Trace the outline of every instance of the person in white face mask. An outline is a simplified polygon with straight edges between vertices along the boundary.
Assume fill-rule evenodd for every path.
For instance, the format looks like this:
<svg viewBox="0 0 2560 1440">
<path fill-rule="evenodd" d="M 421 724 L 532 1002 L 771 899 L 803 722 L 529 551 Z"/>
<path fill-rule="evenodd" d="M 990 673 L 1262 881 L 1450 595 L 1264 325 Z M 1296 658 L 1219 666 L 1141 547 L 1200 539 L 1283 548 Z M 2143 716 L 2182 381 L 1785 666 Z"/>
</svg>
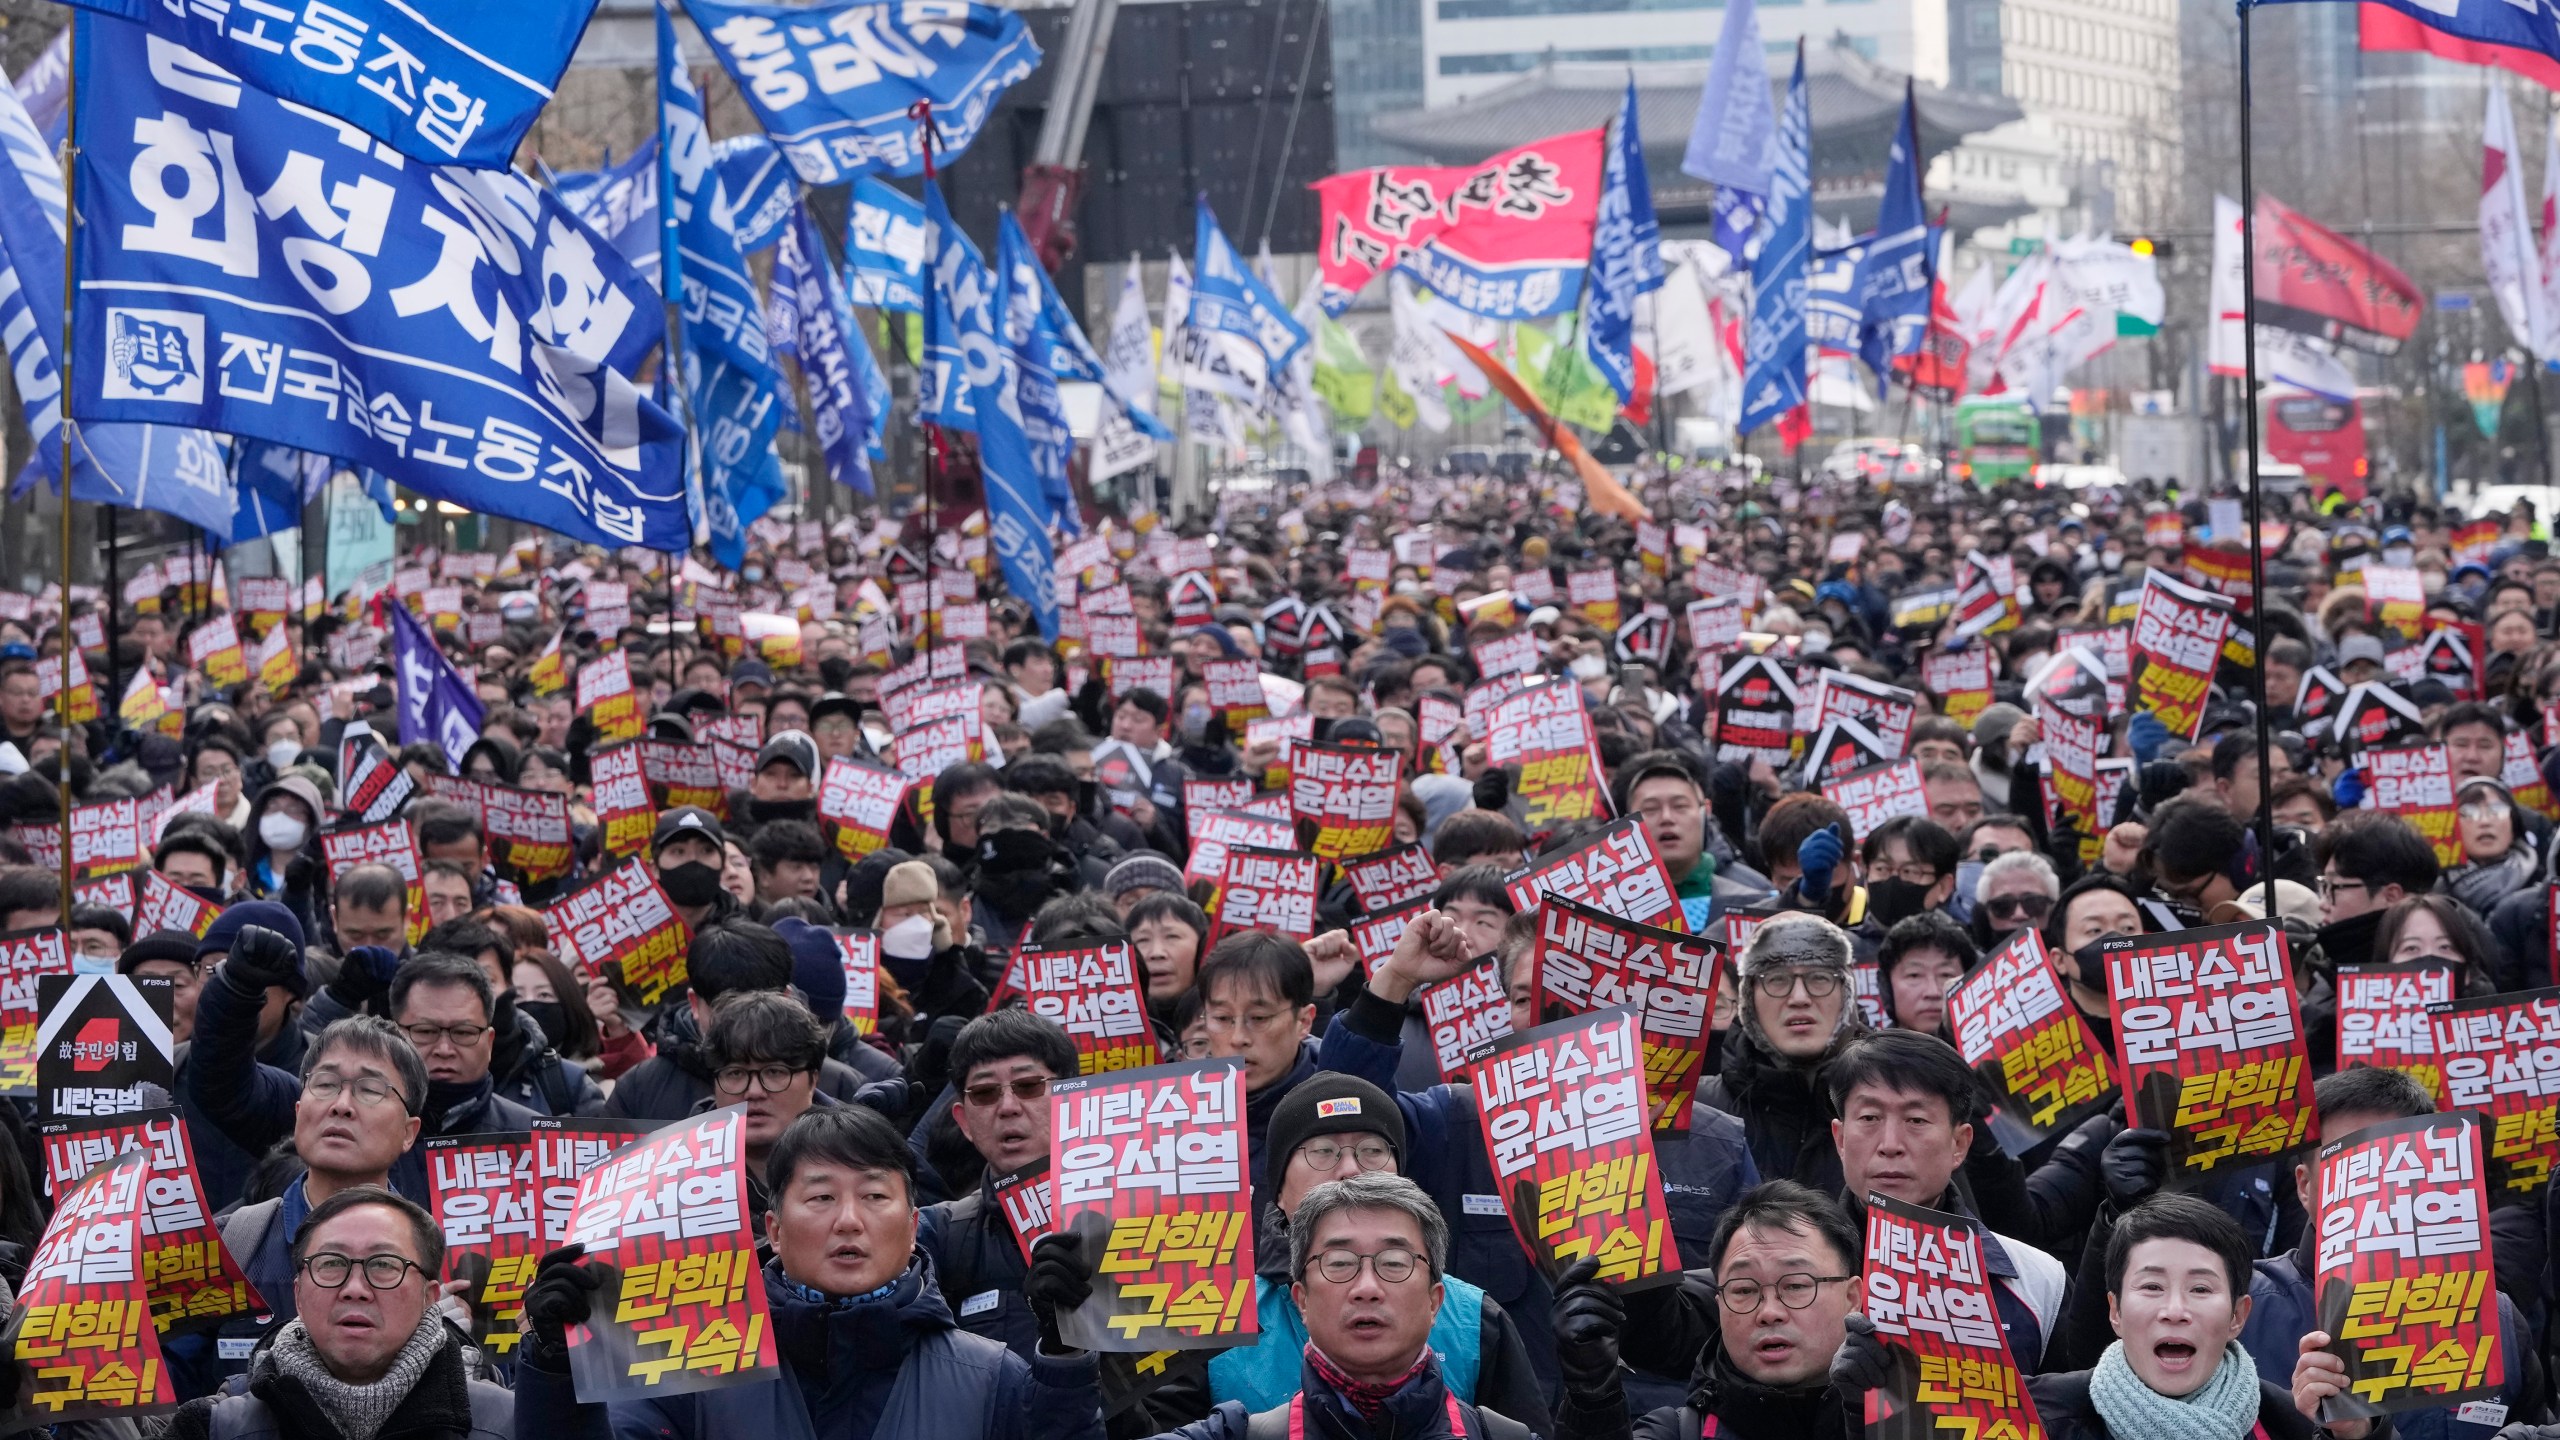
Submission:
<svg viewBox="0 0 2560 1440">
<path fill-rule="evenodd" d="M 251 898 L 278 900 L 296 911 L 298 917 L 312 911 L 319 875 L 317 832 L 326 807 L 316 785 L 302 774 L 289 773 L 260 790 L 253 800 L 248 836 L 254 859 L 242 877 Z"/>
</svg>

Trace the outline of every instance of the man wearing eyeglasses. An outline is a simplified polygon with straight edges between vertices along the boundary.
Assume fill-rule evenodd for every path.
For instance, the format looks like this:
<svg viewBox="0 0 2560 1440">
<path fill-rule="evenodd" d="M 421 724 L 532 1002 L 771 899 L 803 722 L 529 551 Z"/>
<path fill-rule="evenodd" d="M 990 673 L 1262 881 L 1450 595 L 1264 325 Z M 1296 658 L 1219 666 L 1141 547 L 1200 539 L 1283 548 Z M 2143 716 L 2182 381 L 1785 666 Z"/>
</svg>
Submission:
<svg viewBox="0 0 2560 1440">
<path fill-rule="evenodd" d="M 1976 902 L 1971 923 L 1977 944 L 1987 955 L 2020 931 L 2040 927 L 2062 887 L 2049 859 L 2033 850 L 2003 853 L 1986 865 L 1976 885 Z"/>
<path fill-rule="evenodd" d="M 312 1209 L 292 1248 L 290 1292 L 262 1289 L 271 1302 L 288 1292 L 294 1314 L 219 1393 L 191 1400 L 173 1416 L 168 1434 L 180 1440 L 256 1435 L 305 1440 L 395 1432 L 405 1437 L 513 1434 L 513 1401 L 507 1389 L 468 1376 L 461 1334 L 445 1324 L 436 1309 L 445 1246 L 439 1228 L 421 1207 L 377 1186 L 338 1190 Z"/>
<path fill-rule="evenodd" d="M 826 1059 L 826 1036 L 806 1005 L 782 992 L 750 991 L 726 994 L 715 1007 L 704 1047 L 712 1069 L 712 1092 L 696 1106 L 696 1113 L 734 1105 L 744 1106 L 742 1146 L 748 1171 L 751 1219 L 760 1222 L 770 1203 L 764 1184 L 767 1157 L 787 1127 L 814 1106 L 841 1103 L 817 1090 L 817 1079 Z"/>
<path fill-rule="evenodd" d="M 1450 1309 L 1446 1267 L 1449 1236 L 1442 1213 L 1414 1182 L 1382 1172 L 1361 1171 L 1308 1188 L 1291 1218 L 1286 1266 L 1293 1309 L 1304 1323 L 1297 1378 L 1283 1399 L 1258 1409 L 1251 1399 L 1224 1399 L 1205 1419 L 1172 1432 L 1166 1440 L 1253 1440 L 1268 1435 L 1320 1435 L 1339 1440 L 1428 1437 L 1432 1440 L 1523 1440 L 1554 1433 L 1542 1410 L 1534 1420 L 1511 1416 L 1484 1402 L 1460 1399 L 1437 1325 Z M 1567 1403 L 1601 1408 L 1617 1398 L 1615 1365 L 1567 1388 Z M 1567 1277 L 1597 1268 L 1583 1261 Z"/>
<path fill-rule="evenodd" d="M 1700 1081 L 1695 1104 L 1739 1117 L 1759 1176 L 1794 1179 L 1825 1193 L 1837 1193 L 1845 1181 L 1829 1130 L 1830 1108 L 1823 1090 L 1825 1066 L 1867 1028 L 1851 991 L 1851 940 L 1839 927 L 1816 915 L 1790 911 L 1773 917 L 1755 930 L 1738 963 L 1740 1002 L 1735 1029 L 1727 1035 L 1724 1069 Z"/>
</svg>

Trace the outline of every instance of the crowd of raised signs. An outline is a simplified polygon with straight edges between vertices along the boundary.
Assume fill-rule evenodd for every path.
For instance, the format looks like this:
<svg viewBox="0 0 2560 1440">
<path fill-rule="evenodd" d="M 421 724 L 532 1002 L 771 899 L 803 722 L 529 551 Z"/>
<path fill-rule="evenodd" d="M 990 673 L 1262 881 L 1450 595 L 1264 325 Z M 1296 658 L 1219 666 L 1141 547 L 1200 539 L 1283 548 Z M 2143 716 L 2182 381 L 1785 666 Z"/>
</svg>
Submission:
<svg viewBox="0 0 2560 1440">
<path fill-rule="evenodd" d="M 506 1140 L 564 1185 L 616 1145 L 735 1105 L 749 1219 L 787 1360 L 827 1435 L 995 1433 L 821 1396 L 787 1315 L 858 1302 L 796 1266 L 767 1161 L 805 1175 L 818 1119 L 864 1109 L 904 1136 L 915 1256 L 941 1325 L 1008 1346 L 1077 1409 L 1054 1357 L 1141 1337 L 1163 1354 L 1105 1356 L 1091 1426 L 1244 1440 L 1243 1421 L 1322 1379 L 1335 1434 L 1397 1436 L 1392 1385 L 1327 1356 L 1302 1219 L 1318 1181 L 1392 1168 L 1437 1212 L 1433 1385 L 1542 1435 L 1842 1433 L 1867 1389 L 1948 1417 L 2016 1415 L 2019 1377 L 2091 1371 L 2078 1391 L 2033 1390 L 2047 1429 L 2124 1436 L 2153 1399 L 2254 1410 L 2257 1376 L 2302 1402 L 2275 1440 L 2302 1434 L 2326 1389 L 2301 1336 L 2432 1337 L 2351 1359 L 2357 1413 L 2453 1440 L 2544 1417 L 2560 1016 L 2551 898 L 2560 679 L 2560 565 L 2531 509 L 2475 520 L 2400 500 L 2269 512 L 2151 492 L 1800 487 L 1696 469 L 1639 477 L 1644 523 L 1563 510 L 1531 485 L 1436 477 L 1229 501 L 1207 526 L 1104 524 L 1061 541 L 1049 597 L 1008 594 L 982 522 L 757 523 L 743 570 L 529 540 L 498 554 L 405 553 L 367 600 L 170 556 L 107 600 L 75 591 L 68 747 L 59 606 L 37 595 L 0 632 L 0 1118 L 0 1275 L 22 1288 L 53 1202 L 136 1139 L 202 1203 L 157 1228 L 221 1242 L 152 1266 L 150 1298 L 177 1400 L 255 1368 L 310 1282 L 295 1232 L 318 1197 L 370 1182 L 429 1206 L 455 1254 L 481 1246 L 454 1321 L 498 1384 L 545 1365 L 532 1255 L 588 1228 L 586 1188 L 508 1218 Z M 2221 1294 L 2244 1402 L 2190 1336 L 2130 1357 L 2144 1237 L 2252 1262 Z M 1123 1076 L 1179 1167 L 1070 1141 L 1113 1134 L 1111 1100 L 1058 1092 Z M 1033 1243 L 1082 1206 L 1109 1213 L 1112 1262 Z M 2389 1121 L 2424 1139 L 2368 1155 L 2322 1148 Z M 2393 1178 L 2400 1198 L 2326 1223 L 2360 1176 Z M 677 1374 L 755 1369 L 734 1333 L 724 1362 L 675 1342 Z M 1894 1378 L 1860 1369 L 1878 1330 L 1916 1357 Z M 666 1422 L 649 1433 L 723 1434 L 707 1407 Z M 1346 1284 L 1397 1288 L 1384 1263 L 1353 1256 Z M 1092 1286 L 1180 1260 L 1170 1285 Z M 1088 1434 L 1073 1412 L 1001 1433 Z"/>
</svg>

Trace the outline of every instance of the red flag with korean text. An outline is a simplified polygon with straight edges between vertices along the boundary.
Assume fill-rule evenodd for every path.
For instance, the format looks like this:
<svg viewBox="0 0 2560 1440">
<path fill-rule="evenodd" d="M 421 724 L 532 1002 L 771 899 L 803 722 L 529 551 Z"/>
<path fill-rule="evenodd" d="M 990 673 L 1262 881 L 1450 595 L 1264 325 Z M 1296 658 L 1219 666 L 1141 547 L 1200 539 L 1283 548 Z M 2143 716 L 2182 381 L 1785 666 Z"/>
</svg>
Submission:
<svg viewBox="0 0 2560 1440">
<path fill-rule="evenodd" d="M 1684 1131 L 1689 1128 L 1691 1102 L 1702 1071 L 1722 957 L 1715 946 L 1697 936 L 1630 922 L 1552 894 L 1538 910 L 1535 992 L 1579 1015 L 1623 1006 L 1640 1017 L 1649 1112 L 1655 1130 Z"/>
<path fill-rule="evenodd" d="M 1525 869 L 1506 878 L 1506 888 L 1516 910 L 1524 912 L 1550 895 L 1576 901 L 1621 918 L 1668 929 L 1682 928 L 1684 922 L 1674 883 L 1643 825 L 1632 819 L 1622 819 L 1588 835 L 1578 846 L 1542 857 Z"/>
<path fill-rule="evenodd" d="M 463 1297 L 472 1310 L 472 1339 L 494 1355 L 509 1355 L 517 1343 L 524 1295 L 544 1250 L 539 1192 L 529 1131 L 425 1138 L 421 1147 L 427 1165 L 432 1214 L 443 1233 L 446 1251 L 443 1281 L 468 1283 Z"/>
<path fill-rule="evenodd" d="M 8 1334 L 24 1378 L 18 1401 L 21 1411 L 48 1424 L 163 1412 L 180 1403 L 151 1316 L 145 1268 L 143 1225 L 152 1166 L 150 1156 L 137 1147 L 96 1168 L 61 1194 L 27 1267 Z"/>
<path fill-rule="evenodd" d="M 148 1158 L 149 1168 L 141 1199 L 141 1271 L 156 1330 L 165 1335 L 178 1325 L 201 1326 L 240 1316 L 268 1314 L 268 1306 L 220 1240 L 218 1223 L 204 1193 L 187 1125 L 179 1110 L 169 1107 L 44 1127 L 46 1193 L 64 1196 L 97 1167 L 136 1148 Z"/>
<path fill-rule="evenodd" d="M 2085 1019 L 2070 1001 L 2039 931 L 2027 926 L 1949 989 L 1946 1022 L 1967 1064 L 1981 1073 L 1999 1099 L 2002 1114 L 2038 1138 L 2068 1129 L 2107 1103 L 2114 1090 L 2108 1060 Z"/>
<path fill-rule="evenodd" d="M 691 931 L 665 895 L 653 867 L 636 861 L 626 861 L 561 898 L 544 911 L 545 926 L 555 954 L 567 965 L 607 979 L 626 1002 L 644 1009 L 653 1007 L 684 985 Z"/>
<path fill-rule="evenodd" d="M 1155 1066 L 1162 1059 L 1145 1003 L 1144 979 L 1131 945 L 1126 940 L 1079 948 L 1044 949 L 1026 946 L 1017 954 L 1028 1009 L 1062 1027 L 1076 1046 L 1081 1075 Z"/>
<path fill-rule="evenodd" d="M 1679 1282 L 1683 1271 L 1663 1195 L 1647 1113 L 1644 1061 L 1637 1014 L 1621 1006 L 1545 1025 L 1501 1040 L 1471 1070 L 1482 1136 L 1502 1202 L 1518 1240 L 1551 1280 L 1577 1259 L 1598 1260 L 1600 1278 L 1627 1289 Z"/>
<path fill-rule="evenodd" d="M 1985 1258 L 1985 1233 L 1974 1221 L 1874 1194 L 1865 1198 L 1864 1308 L 1892 1362 L 1886 1385 L 1867 1391 L 1863 1418 L 1869 1440 L 1935 1440 L 1943 1435 L 2036 1436 L 2044 1433 L 2004 1333 Z"/>
<path fill-rule="evenodd" d="M 569 1360 L 577 1397 L 583 1403 L 679 1395 L 767 1381 L 779 1364 L 749 1215 L 741 1107 L 728 1107 L 675 1122 L 622 1149 L 579 1179 L 568 1238 L 613 1274 L 607 1293 L 598 1294 L 591 1319 L 569 1333 Z"/>
<path fill-rule="evenodd" d="M 1244 1077 L 1241 1061 L 1225 1057 L 1061 1080 L 1051 1084 L 1051 1167 L 1054 1230 L 1079 1236 L 1087 1254 L 1097 1255 L 1094 1294 L 1083 1306 L 1056 1317 L 1062 1340 L 1075 1349 L 1115 1352 L 1224 1348 L 1256 1336 L 1253 1200 L 1246 1140 Z"/>
<path fill-rule="evenodd" d="M 2430 1008 L 2442 1084 L 2439 1104 L 2478 1112 L 2486 1118 L 2487 1184 L 2500 1205 L 2527 1199 L 2537 1206 L 2560 1158 L 2560 988 L 2459 999 Z"/>
<path fill-rule="evenodd" d="M 2400 1070 L 2418 1080 L 2432 1094 L 2442 1097 L 2444 1089 L 2429 1013 L 2430 1007 L 2451 1002 L 2458 990 L 2456 966 L 2445 959 L 2337 966 L 2334 979 L 2336 1012 L 2336 1068 L 2342 1070 L 2361 1065 Z"/>
<path fill-rule="evenodd" d="M 2456 1405 L 2497 1395 L 2518 1359 L 2503 1352 L 2494 1285 L 2479 1117 L 2465 1110 L 2373 1125 L 2322 1145 L 2317 1162 L 2315 1240 L 2317 1325 L 2332 1338 L 2327 1350 L 2345 1363 L 2349 1383 L 2319 1406 L 2321 1423 Z"/>
<path fill-rule="evenodd" d="M 2169 1131 L 2173 1180 L 2205 1177 L 2227 1163 L 2233 1168 L 2280 1155 L 2310 1139 L 2313 1115 L 2310 1068 L 2284 931 L 2272 922 L 2255 921 L 2104 941 L 2099 958 L 2107 986 L 2122 1082 L 2141 1127 Z"/>
</svg>

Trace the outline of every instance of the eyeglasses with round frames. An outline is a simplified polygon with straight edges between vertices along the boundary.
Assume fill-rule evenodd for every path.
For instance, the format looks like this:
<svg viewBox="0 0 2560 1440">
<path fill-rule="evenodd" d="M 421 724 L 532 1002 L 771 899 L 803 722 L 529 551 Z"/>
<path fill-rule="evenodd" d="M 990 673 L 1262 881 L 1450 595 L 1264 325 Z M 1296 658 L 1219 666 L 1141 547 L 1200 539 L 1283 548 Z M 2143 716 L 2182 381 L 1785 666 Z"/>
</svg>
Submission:
<svg viewBox="0 0 2560 1440">
<path fill-rule="evenodd" d="M 405 1281 L 407 1270 L 416 1269 L 422 1276 L 428 1272 L 414 1262 L 396 1255 L 374 1255 L 360 1260 L 332 1252 L 321 1252 L 306 1257 L 301 1266 L 303 1273 L 321 1288 L 335 1290 L 343 1287 L 356 1269 L 361 1268 L 368 1287 L 375 1290 L 395 1289 Z"/>
<path fill-rule="evenodd" d="M 1378 1172 L 1392 1170 L 1395 1165 L 1395 1152 L 1386 1142 L 1372 1139 L 1347 1148 L 1361 1171 Z M 1300 1145 L 1296 1155 L 1317 1172 L 1329 1172 L 1337 1169 L 1346 1148 L 1327 1141 L 1317 1140 Z"/>
<path fill-rule="evenodd" d="M 1775 996 L 1789 996 L 1800 984 L 1809 997 L 1819 999 L 1829 997 L 1839 990 L 1841 982 L 1838 974 L 1825 970 L 1792 969 L 1778 971 L 1759 978 L 1755 983 L 1763 992 Z"/>
<path fill-rule="evenodd" d="M 305 1097 L 325 1104 L 332 1103 L 351 1089 L 358 1102 L 364 1107 L 376 1107 L 399 1095 L 398 1089 L 388 1082 L 372 1075 L 360 1075 L 351 1080 L 333 1071 L 322 1070 L 307 1076 L 302 1086 Z"/>
<path fill-rule="evenodd" d="M 449 1040 L 458 1048 L 467 1048 L 491 1031 L 492 1027 L 480 1024 L 432 1025 L 419 1024 L 400 1026 L 415 1048 L 422 1052 L 432 1049 L 441 1041 Z"/>
<path fill-rule="evenodd" d="M 1328 1283 L 1347 1284 L 1356 1280 L 1364 1265 L 1374 1271 L 1381 1282 L 1390 1285 L 1404 1283 L 1423 1267 L 1422 1259 L 1409 1250 L 1390 1248 L 1370 1254 L 1340 1249 L 1323 1251 L 1311 1261 L 1309 1267 Z"/>
<path fill-rule="evenodd" d="M 783 1064 L 770 1064 L 756 1067 L 738 1066 L 724 1067 L 715 1073 L 714 1081 L 721 1094 L 742 1095 L 747 1093 L 751 1082 L 758 1084 L 766 1095 L 779 1094 L 804 1072 L 796 1067 Z"/>
<path fill-rule="evenodd" d="M 1714 1284 L 1712 1288 L 1726 1309 L 1736 1314 L 1747 1315 L 1757 1313 L 1770 1293 L 1774 1293 L 1784 1307 L 1790 1310 L 1804 1310 L 1814 1303 L 1822 1284 L 1846 1281 L 1857 1277 L 1846 1275 L 1819 1276 L 1806 1272 L 1795 1272 L 1780 1276 L 1773 1285 L 1750 1279 L 1740 1279 Z"/>
</svg>

